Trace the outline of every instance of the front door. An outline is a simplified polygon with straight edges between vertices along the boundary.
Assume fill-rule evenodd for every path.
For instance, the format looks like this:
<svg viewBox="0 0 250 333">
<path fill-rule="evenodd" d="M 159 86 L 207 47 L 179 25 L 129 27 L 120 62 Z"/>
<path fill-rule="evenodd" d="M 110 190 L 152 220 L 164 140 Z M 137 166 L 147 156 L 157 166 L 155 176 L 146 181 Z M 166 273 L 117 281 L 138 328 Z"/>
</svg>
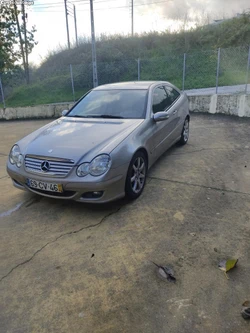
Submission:
<svg viewBox="0 0 250 333">
<path fill-rule="evenodd" d="M 154 129 L 154 144 L 155 156 L 158 157 L 163 153 L 170 147 L 174 140 L 173 134 L 176 126 L 176 122 L 178 114 L 178 110 L 174 106 L 168 92 L 164 86 L 159 86 L 155 88 L 153 95 L 152 111 L 154 114 L 158 112 L 165 112 L 169 115 L 168 119 L 158 122 L 154 123 L 155 128 Z"/>
</svg>

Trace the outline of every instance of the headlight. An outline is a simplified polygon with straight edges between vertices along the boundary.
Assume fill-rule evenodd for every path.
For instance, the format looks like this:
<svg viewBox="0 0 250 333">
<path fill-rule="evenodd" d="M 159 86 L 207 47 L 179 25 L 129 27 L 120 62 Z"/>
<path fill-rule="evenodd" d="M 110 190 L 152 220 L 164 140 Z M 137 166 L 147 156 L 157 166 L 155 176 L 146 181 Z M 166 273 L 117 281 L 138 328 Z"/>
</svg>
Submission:
<svg viewBox="0 0 250 333">
<path fill-rule="evenodd" d="M 20 149 L 18 145 L 14 145 L 11 150 L 9 156 L 10 163 L 14 165 L 14 164 L 18 167 L 20 168 L 23 163 L 24 159 L 22 153 L 21 155 Z"/>
<path fill-rule="evenodd" d="M 84 163 L 82 164 L 78 167 L 76 172 L 79 177 L 83 177 L 87 175 L 87 174 L 91 174 L 93 176 L 99 176 L 103 174 L 109 170 L 111 166 L 111 160 L 110 156 L 106 154 L 103 154 L 98 156 L 91 161 L 91 163 Z"/>
<path fill-rule="evenodd" d="M 89 168 L 89 173 L 94 176 L 98 176 L 103 174 L 110 169 L 111 165 L 111 159 L 109 155 L 104 154 L 98 156 L 93 160 L 92 161 Z"/>
<path fill-rule="evenodd" d="M 77 176 L 82 177 L 87 176 L 85 175 L 89 174 L 89 165 L 91 164 L 87 163 L 84 163 L 82 164 L 78 167 L 76 173 L 77 171 Z"/>
</svg>

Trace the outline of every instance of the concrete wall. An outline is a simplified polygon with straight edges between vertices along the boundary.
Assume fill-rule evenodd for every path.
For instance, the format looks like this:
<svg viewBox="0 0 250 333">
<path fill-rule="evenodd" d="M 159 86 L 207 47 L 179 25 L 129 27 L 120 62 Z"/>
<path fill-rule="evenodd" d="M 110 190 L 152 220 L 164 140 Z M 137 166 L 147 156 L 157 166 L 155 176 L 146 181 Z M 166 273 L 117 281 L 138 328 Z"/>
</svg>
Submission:
<svg viewBox="0 0 250 333">
<path fill-rule="evenodd" d="M 250 95 L 209 95 L 203 96 L 189 96 L 189 107 L 191 112 L 202 112 L 214 114 L 216 113 L 223 114 L 233 115 L 241 117 L 250 117 Z"/>
<path fill-rule="evenodd" d="M 0 120 L 7 120 L 28 119 L 32 119 L 53 118 L 57 118 L 61 116 L 61 112 L 66 109 L 68 110 L 68 109 L 74 105 L 74 103 L 57 103 L 55 104 L 42 105 L 27 107 L 20 107 L 12 108 L 0 109 Z"/>
<path fill-rule="evenodd" d="M 241 117 L 250 117 L 250 95 L 199 95 L 201 96 L 189 96 L 189 107 L 191 112 L 201 112 L 214 114 L 217 113 L 224 114 L 233 115 Z M 52 118 L 56 118 L 60 117 L 63 110 L 68 109 L 73 106 L 73 103 L 56 103 L 58 104 L 41 105 L 30 107 L 23 107 L 0 109 L 0 120 L 32 119 Z"/>
</svg>

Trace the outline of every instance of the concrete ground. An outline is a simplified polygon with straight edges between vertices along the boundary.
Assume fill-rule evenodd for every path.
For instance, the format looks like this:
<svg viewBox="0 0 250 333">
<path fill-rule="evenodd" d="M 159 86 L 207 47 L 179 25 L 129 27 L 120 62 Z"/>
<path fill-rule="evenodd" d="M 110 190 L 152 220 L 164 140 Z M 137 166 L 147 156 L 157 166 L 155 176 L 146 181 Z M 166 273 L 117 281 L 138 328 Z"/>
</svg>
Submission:
<svg viewBox="0 0 250 333">
<path fill-rule="evenodd" d="M 241 317 L 241 304 L 250 298 L 250 130 L 250 121 L 226 116 L 192 115 L 190 143 L 183 147 L 174 147 L 159 160 L 149 173 L 148 182 L 142 196 L 132 203 L 122 200 L 112 204 L 97 206 L 48 199 L 14 189 L 5 171 L 5 164 L 9 150 L 14 142 L 47 122 L 43 121 L 0 122 L 0 183 L 1 187 L 0 228 L 0 333 L 7 333 L 58 333 L 154 333 L 158 332 L 177 333 L 250 333 L 250 322 Z M 160 279 L 152 262 L 172 266 L 177 280 L 176 284 Z M 229 258 L 239 258 L 238 266 L 228 274 L 229 281 L 217 266 L 219 260 Z"/>
</svg>

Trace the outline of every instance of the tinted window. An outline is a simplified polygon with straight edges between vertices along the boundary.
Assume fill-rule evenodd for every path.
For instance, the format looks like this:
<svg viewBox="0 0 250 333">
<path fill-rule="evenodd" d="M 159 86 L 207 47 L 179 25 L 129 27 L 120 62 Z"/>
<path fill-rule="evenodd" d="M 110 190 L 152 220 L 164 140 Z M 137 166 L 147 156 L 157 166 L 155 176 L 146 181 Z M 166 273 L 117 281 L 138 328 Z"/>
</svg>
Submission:
<svg viewBox="0 0 250 333">
<path fill-rule="evenodd" d="M 173 88 L 169 86 L 160 87 L 157 87 L 154 92 L 153 99 L 153 113 L 164 111 L 169 108 L 180 95 L 178 91 L 177 91 Z"/>
<path fill-rule="evenodd" d="M 93 90 L 84 97 L 71 111 L 67 116 L 72 117 L 86 117 L 90 118 L 107 117 L 131 119 L 141 119 L 145 118 L 146 107 L 147 97 L 147 90 Z"/>
<path fill-rule="evenodd" d="M 180 95 L 180 93 L 176 90 L 173 88 L 169 86 L 165 86 L 165 88 L 169 96 L 169 102 L 172 104 Z"/>
<path fill-rule="evenodd" d="M 169 105 L 168 99 L 168 95 L 166 91 L 163 86 L 162 87 L 158 87 L 154 90 L 153 99 L 153 113 L 158 113 L 156 112 L 164 111 Z"/>
</svg>

